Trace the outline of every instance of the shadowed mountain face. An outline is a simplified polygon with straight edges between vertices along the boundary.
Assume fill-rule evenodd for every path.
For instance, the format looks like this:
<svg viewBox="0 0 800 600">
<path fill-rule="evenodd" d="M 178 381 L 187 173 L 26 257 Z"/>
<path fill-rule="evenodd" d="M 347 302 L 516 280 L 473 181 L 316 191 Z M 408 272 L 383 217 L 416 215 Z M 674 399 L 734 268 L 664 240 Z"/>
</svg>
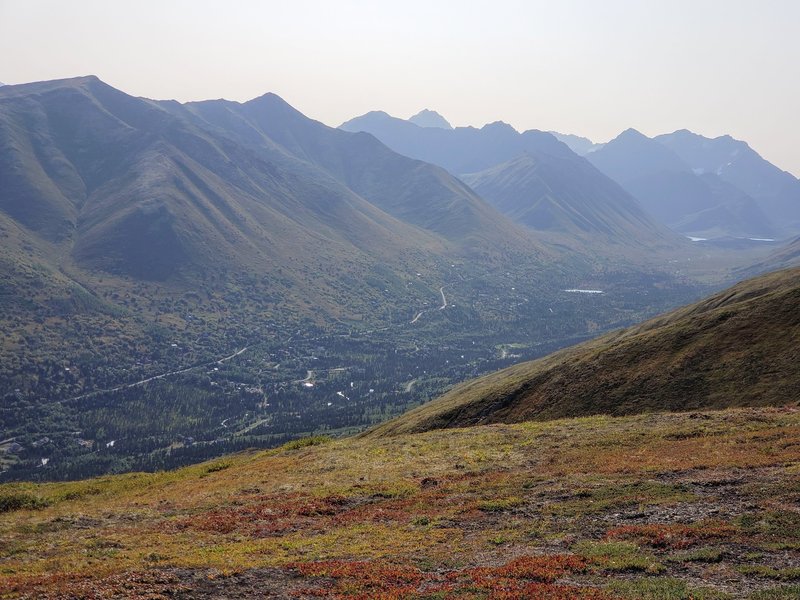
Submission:
<svg viewBox="0 0 800 600">
<path fill-rule="evenodd" d="M 530 237 L 500 216 L 463 184 L 439 168 L 395 154 L 370 136 L 339 131 L 307 118 L 271 93 L 245 104 L 215 101 L 184 105 L 133 98 L 91 77 L 2 88 L 0 95 L 0 211 L 42 242 L 55 245 L 79 266 L 142 279 L 164 280 L 232 269 L 317 266 L 342 272 L 380 260 L 394 265 L 404 253 L 428 253 L 427 262 L 442 254 L 472 251 L 475 244 L 499 251 L 535 253 L 540 250 Z"/>
<path fill-rule="evenodd" d="M 693 167 L 669 147 L 634 130 L 629 129 L 587 157 L 595 166 L 620 184 L 640 201 L 645 210 L 659 221 L 684 234 L 702 237 L 770 237 L 776 234 L 776 226 L 757 200 L 716 173 Z"/>
<path fill-rule="evenodd" d="M 702 301 L 625 330 L 621 330 L 533 362 L 523 363 L 460 385 L 438 399 L 374 430 L 371 435 L 393 435 L 441 428 L 603 414 L 618 415 L 658 411 L 702 410 L 742 406 L 777 406 L 797 402 L 800 377 L 797 341 L 800 337 L 800 269 L 790 269 L 751 279 Z"/>
</svg>

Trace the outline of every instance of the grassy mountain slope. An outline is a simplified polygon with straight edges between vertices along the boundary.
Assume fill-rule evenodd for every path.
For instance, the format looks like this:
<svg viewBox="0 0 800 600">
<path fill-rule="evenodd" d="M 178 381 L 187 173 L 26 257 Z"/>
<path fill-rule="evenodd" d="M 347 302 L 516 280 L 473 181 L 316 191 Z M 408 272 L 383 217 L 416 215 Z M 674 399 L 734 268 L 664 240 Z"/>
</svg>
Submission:
<svg viewBox="0 0 800 600">
<path fill-rule="evenodd" d="M 274 451 L 245 453 L 171 472 L 117 476 L 63 484 L 0 484 L 0 595 L 4 598 L 66 599 L 179 598 L 438 598 L 542 600 L 796 599 L 798 573 L 794 556 L 800 539 L 800 515 L 796 507 L 800 450 L 800 414 L 794 409 L 740 409 L 720 412 L 602 417 L 439 431 L 384 439 L 304 440 Z"/>
<path fill-rule="evenodd" d="M 53 223 L 38 224 L 19 210 L 19 204 L 34 215 L 49 215 L 60 224 L 59 236 L 70 238 L 71 253 L 79 265 L 139 278 L 168 279 L 188 270 L 225 270 L 255 263 L 274 265 L 294 260 L 314 262 L 316 255 L 350 255 L 350 262 L 367 262 L 358 250 L 393 255 L 409 247 L 437 247 L 437 242 L 417 229 L 395 220 L 342 185 L 285 154 L 280 160 L 237 145 L 172 114 L 152 102 L 127 96 L 92 77 L 61 82 L 4 87 L 2 98 L 9 131 L 25 137 L 10 149 L 11 161 L 24 166 L 8 173 L 9 184 L 1 198 L 5 212 L 29 228 L 54 240 Z M 28 196 L 18 191 L 31 188 L 31 196 L 49 198 L 52 206 L 40 207 L 27 201 Z M 61 170 L 37 159 L 54 155 Z M 37 191 L 45 188 L 55 190 L 48 196 Z"/>
<path fill-rule="evenodd" d="M 284 299 L 284 308 L 293 311 L 312 305 L 315 318 L 335 318 L 363 314 L 365 303 L 386 302 L 383 290 L 367 290 L 341 285 L 341 281 L 367 278 L 377 269 L 406 275 L 418 272 L 435 273 L 456 258 L 470 255 L 477 269 L 495 269 L 497 261 L 553 257 L 533 237 L 494 211 L 463 184 L 439 168 L 397 155 L 370 136 L 339 131 L 307 118 L 271 93 L 244 105 L 220 101 L 187 105 L 133 98 L 90 76 L 74 79 L 4 87 L 0 96 L 0 212 L 14 230 L 42 250 L 38 257 L 49 271 L 66 273 L 103 293 L 116 294 L 122 286 L 115 279 L 156 284 L 164 294 L 180 294 L 195 287 L 227 289 L 235 278 L 260 281 L 258 295 Z M 6 259 L 24 259 L 24 252 L 7 252 Z M 392 300 L 407 301 L 408 290 Z"/>
<path fill-rule="evenodd" d="M 186 109 L 209 123 L 232 131 L 242 143 L 258 144 L 273 143 L 292 155 L 317 167 L 385 212 L 403 221 L 433 232 L 461 247 L 479 243 L 485 247 L 494 246 L 533 252 L 542 251 L 531 238 L 502 218 L 469 189 L 442 169 L 430 164 L 400 156 L 370 135 L 335 130 L 304 116 L 274 94 L 267 94 L 244 104 L 220 101 L 211 101 L 187 104 Z"/>
<path fill-rule="evenodd" d="M 780 405 L 798 402 L 800 347 L 800 269 L 791 269 L 749 280 L 704 300 L 629 329 L 619 331 L 532 362 L 524 363 L 457 386 L 440 398 L 374 430 L 370 435 L 378 436 L 487 423 L 514 422 L 596 414 L 618 415 L 655 411 L 692 410 L 738 406 Z"/>
</svg>

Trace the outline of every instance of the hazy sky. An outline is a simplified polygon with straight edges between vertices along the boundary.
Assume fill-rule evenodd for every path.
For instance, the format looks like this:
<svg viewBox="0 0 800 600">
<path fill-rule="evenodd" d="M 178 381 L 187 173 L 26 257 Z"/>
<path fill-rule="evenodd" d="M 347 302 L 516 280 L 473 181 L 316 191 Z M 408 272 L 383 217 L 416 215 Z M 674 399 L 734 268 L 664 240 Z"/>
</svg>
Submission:
<svg viewBox="0 0 800 600">
<path fill-rule="evenodd" d="M 603 142 L 632 126 L 650 136 L 685 127 L 711 137 L 727 133 L 746 141 L 769 160 L 800 176 L 800 0 L 565 0 L 419 1 L 295 0 L 273 1 L 133 0 L 0 0 L 0 82 L 15 83 L 92 74 L 131 94 L 160 99 L 194 100 L 220 97 L 243 101 L 272 90 L 309 116 L 334 126 L 365 111 L 380 109 L 404 118 L 425 107 L 438 110 L 455 125 L 476 125 L 501 119 L 521 130 L 533 128 L 583 134 Z"/>
</svg>

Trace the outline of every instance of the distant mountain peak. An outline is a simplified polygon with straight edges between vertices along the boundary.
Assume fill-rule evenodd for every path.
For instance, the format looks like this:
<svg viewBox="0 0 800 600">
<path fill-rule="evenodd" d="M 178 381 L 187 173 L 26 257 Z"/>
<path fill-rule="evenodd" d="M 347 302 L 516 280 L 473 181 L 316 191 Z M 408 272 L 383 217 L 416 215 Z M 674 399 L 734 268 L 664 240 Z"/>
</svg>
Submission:
<svg viewBox="0 0 800 600">
<path fill-rule="evenodd" d="M 483 130 L 492 131 L 501 131 L 503 130 L 518 133 L 514 127 L 509 124 L 499 120 L 494 122 L 484 125 Z"/>
<path fill-rule="evenodd" d="M 408 123 L 406 121 L 393 117 L 384 111 L 378 110 L 374 110 L 353 118 L 341 124 L 338 128 L 348 131 L 365 131 L 368 125 L 375 126 L 380 124 L 393 123 L 393 122 Z"/>
<path fill-rule="evenodd" d="M 291 107 L 291 105 L 278 95 L 272 92 L 267 92 L 267 93 L 252 99 L 247 102 L 254 103 L 266 103 L 274 105 Z"/>
<path fill-rule="evenodd" d="M 440 114 L 434 110 L 424 109 L 408 119 L 408 121 L 420 127 L 430 128 L 453 129 L 452 125 Z"/>
<path fill-rule="evenodd" d="M 626 139 L 630 140 L 637 139 L 639 140 L 644 139 L 649 139 L 649 138 L 637 130 L 633 128 L 628 128 L 619 134 L 616 139 L 624 140 Z"/>
</svg>

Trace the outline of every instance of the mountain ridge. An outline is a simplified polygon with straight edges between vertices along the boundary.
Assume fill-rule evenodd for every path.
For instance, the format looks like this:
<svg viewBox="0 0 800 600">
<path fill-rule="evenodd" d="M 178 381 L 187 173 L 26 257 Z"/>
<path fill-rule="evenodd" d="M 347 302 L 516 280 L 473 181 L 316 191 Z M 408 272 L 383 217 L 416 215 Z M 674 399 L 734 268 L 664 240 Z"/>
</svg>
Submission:
<svg viewBox="0 0 800 600">
<path fill-rule="evenodd" d="M 570 243 L 591 253 L 592 243 L 612 242 L 612 253 L 617 253 L 627 246 L 638 249 L 656 246 L 678 248 L 685 242 L 677 235 L 651 220 L 639 208 L 636 201 L 621 187 L 551 134 L 536 130 L 519 133 L 511 126 L 501 121 L 488 124 L 480 129 L 459 127 L 449 131 L 422 129 L 406 121 L 392 117 L 382 112 L 372 112 L 344 123 L 341 128 L 352 131 L 362 130 L 372 134 L 398 152 L 437 164 L 457 175 L 513 220 L 540 233 L 544 232 L 574 237 L 554 240 L 554 244 Z"/>
<path fill-rule="evenodd" d="M 705 172 L 692 166 L 667 146 L 630 128 L 588 156 L 589 161 L 617 182 L 641 202 L 646 211 L 660 222 L 686 235 L 698 237 L 770 237 L 777 234 L 773 218 L 768 217 L 757 200 L 714 172 Z"/>
</svg>

